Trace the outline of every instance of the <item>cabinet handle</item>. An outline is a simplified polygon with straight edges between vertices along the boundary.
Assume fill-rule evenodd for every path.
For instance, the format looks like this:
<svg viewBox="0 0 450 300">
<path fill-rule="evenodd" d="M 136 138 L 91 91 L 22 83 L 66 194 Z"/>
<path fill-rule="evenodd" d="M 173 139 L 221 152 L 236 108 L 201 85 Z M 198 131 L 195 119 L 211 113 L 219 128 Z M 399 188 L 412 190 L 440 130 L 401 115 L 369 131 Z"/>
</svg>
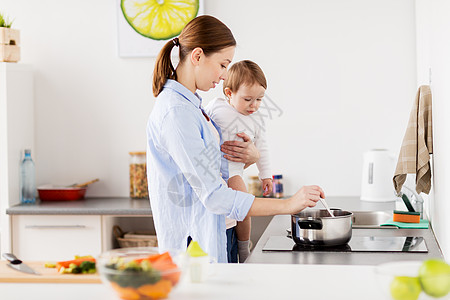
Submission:
<svg viewBox="0 0 450 300">
<path fill-rule="evenodd" d="M 34 229 L 71 229 L 84 228 L 88 227 L 85 225 L 26 225 L 25 228 Z"/>
</svg>

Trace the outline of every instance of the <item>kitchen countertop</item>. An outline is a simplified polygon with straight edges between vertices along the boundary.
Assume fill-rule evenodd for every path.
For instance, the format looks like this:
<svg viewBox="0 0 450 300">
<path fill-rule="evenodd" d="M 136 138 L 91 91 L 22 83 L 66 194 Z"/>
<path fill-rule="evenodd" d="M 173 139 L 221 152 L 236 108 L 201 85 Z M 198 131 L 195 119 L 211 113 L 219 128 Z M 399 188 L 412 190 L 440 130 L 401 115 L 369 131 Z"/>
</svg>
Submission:
<svg viewBox="0 0 450 300">
<path fill-rule="evenodd" d="M 121 198 L 117 197 L 115 198 L 91 198 L 73 201 L 46 201 L 38 202 L 35 204 L 21 204 L 11 207 L 6 210 L 6 213 L 10 215 L 122 215 L 145 216 L 151 216 L 152 212 L 151 211 L 149 199 L 141 199 Z"/>
<path fill-rule="evenodd" d="M 300 297 L 306 299 L 364 299 L 368 300 L 385 299 L 378 286 L 373 266 L 340 266 L 318 265 L 232 264 L 214 264 L 212 268 L 212 275 L 203 283 L 180 282 L 176 289 L 169 295 L 169 299 L 197 300 L 208 299 L 223 300 L 234 299 L 288 299 Z M 58 300 L 62 297 L 66 300 L 93 299 L 119 299 L 112 291 L 102 284 L 61 284 L 1 283 L 0 287 L 2 294 L 2 299 L 14 300 L 31 299 L 42 299 L 44 294 L 46 300 Z"/>
<path fill-rule="evenodd" d="M 443 257 L 431 227 L 427 229 L 353 229 L 353 236 L 424 236 L 429 253 L 366 253 L 356 252 L 352 253 L 322 252 L 262 252 L 263 248 L 270 236 L 281 236 L 286 235 L 286 229 L 291 228 L 290 215 L 280 215 L 273 218 L 256 245 L 246 262 L 251 263 L 290 264 L 339 264 L 372 265 L 394 260 L 420 260 L 430 257 Z M 124 198 L 91 198 L 86 200 L 68 201 L 47 201 L 34 204 L 21 204 L 7 209 L 7 214 L 12 215 L 104 215 L 127 216 L 152 216 L 149 200 Z M 378 203 L 362 201 L 357 197 L 326 197 L 329 206 L 351 211 L 386 211 L 391 212 L 395 207 L 395 202 Z M 317 204 L 320 209 L 322 204 Z"/>
<path fill-rule="evenodd" d="M 10 215 L 101 215 L 138 215 L 151 216 L 150 200 L 146 199 L 134 199 L 123 197 L 105 197 L 103 198 L 89 198 L 81 200 L 69 201 L 44 201 L 33 204 L 20 204 L 7 209 L 6 213 Z M 327 201 L 331 207 L 340 207 L 341 209 L 366 211 L 389 210 L 391 211 L 395 208 L 393 202 L 387 203 L 364 202 L 355 197 L 328 197 Z"/>
<path fill-rule="evenodd" d="M 442 252 L 437 242 L 431 227 L 427 229 L 403 229 L 391 228 L 369 229 L 352 229 L 352 236 L 394 236 L 398 237 L 415 236 L 420 236 L 424 237 L 429 253 L 370 252 L 320 252 L 316 251 L 306 252 L 294 252 L 290 251 L 280 252 L 263 252 L 262 250 L 268 240 L 272 236 L 286 236 L 287 232 L 286 230 L 291 228 L 291 221 L 289 215 L 280 215 L 274 217 L 259 240 L 246 262 L 247 263 L 286 264 L 322 264 L 345 265 L 375 265 L 386 262 L 397 260 L 423 260 L 427 258 L 434 257 L 443 258 Z M 350 211 L 386 211 L 391 212 L 395 207 L 395 202 L 379 203 L 361 201 L 356 197 L 331 197 L 326 199 L 329 206 L 339 208 Z M 319 203 L 318 207 L 322 208 Z"/>
<path fill-rule="evenodd" d="M 263 252 L 262 250 L 270 236 L 282 236 L 287 234 L 286 229 L 291 228 L 290 215 L 280 215 L 273 218 L 256 245 L 246 262 L 251 263 L 286 264 L 339 264 L 362 265 L 373 265 L 394 260 L 422 260 L 429 257 L 443 257 L 442 253 L 431 228 L 427 229 L 353 229 L 353 236 L 424 236 L 429 253 L 392 253 L 388 252 L 370 253 L 353 252 L 349 253 L 327 252 Z M 152 216 L 150 201 L 145 199 L 115 198 L 91 198 L 77 201 L 46 201 L 33 204 L 20 204 L 7 209 L 6 213 L 10 215 L 102 215 L 125 216 Z M 351 211 L 386 211 L 391 212 L 395 207 L 395 202 L 388 202 L 382 203 L 361 201 L 358 197 L 327 197 L 328 206 Z M 317 204 L 320 209 L 322 204 Z"/>
<path fill-rule="evenodd" d="M 246 264 L 215 264 L 211 275 L 205 283 L 199 284 L 183 282 L 171 293 L 170 299 L 271 299 L 289 299 L 300 293 L 304 298 L 317 299 L 383 299 L 374 271 L 374 265 L 384 262 L 403 260 L 421 260 L 430 256 L 443 257 L 431 229 L 353 229 L 353 235 L 400 236 L 419 235 L 424 236 L 429 250 L 429 254 L 409 253 L 404 254 L 382 253 L 341 253 L 311 252 L 305 253 L 279 252 L 263 253 L 262 249 L 269 237 L 273 235 L 286 235 L 286 229 L 290 227 L 290 216 L 275 216 L 257 244 Z M 24 214 L 46 214 L 125 215 L 152 215 L 148 200 L 137 200 L 126 198 L 97 198 L 68 202 L 44 202 L 33 205 L 20 205 L 9 208 L 7 213 L 11 215 Z M 101 284 L 73 284 L 23 283 L 0 283 L 2 297 L 9 300 L 40 299 L 43 294 L 47 300 L 60 299 L 62 294 L 66 300 L 90 299 L 119 299 L 112 291 Z M 330 197 L 326 199 L 330 206 L 352 211 L 393 211 L 394 203 L 377 203 L 363 202 L 355 197 Z"/>
</svg>

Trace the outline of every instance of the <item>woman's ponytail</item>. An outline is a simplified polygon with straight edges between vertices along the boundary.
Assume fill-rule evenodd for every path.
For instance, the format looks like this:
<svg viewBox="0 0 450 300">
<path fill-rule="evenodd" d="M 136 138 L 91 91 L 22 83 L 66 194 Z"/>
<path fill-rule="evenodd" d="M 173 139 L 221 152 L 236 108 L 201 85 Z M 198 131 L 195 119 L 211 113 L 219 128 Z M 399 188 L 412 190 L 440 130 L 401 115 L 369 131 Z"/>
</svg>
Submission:
<svg viewBox="0 0 450 300">
<path fill-rule="evenodd" d="M 174 46 L 178 45 L 178 39 L 174 39 L 168 41 L 163 47 L 159 53 L 155 63 L 153 78 L 153 93 L 156 98 L 159 95 L 163 88 L 168 78 L 169 79 L 175 79 L 176 81 L 176 76 L 175 69 L 172 64 L 171 59 L 171 53 Z"/>
<path fill-rule="evenodd" d="M 167 79 L 172 79 L 177 80 L 176 72 L 171 62 L 171 52 L 174 46 L 179 46 L 179 65 L 182 64 L 191 51 L 197 47 L 201 48 L 206 56 L 220 51 L 228 47 L 236 46 L 236 42 L 230 29 L 220 21 L 214 17 L 206 15 L 202 15 L 191 20 L 182 31 L 178 38 L 174 38 L 166 43 L 161 50 L 158 55 L 155 65 L 153 77 L 153 93 L 156 98 L 163 89 Z"/>
</svg>

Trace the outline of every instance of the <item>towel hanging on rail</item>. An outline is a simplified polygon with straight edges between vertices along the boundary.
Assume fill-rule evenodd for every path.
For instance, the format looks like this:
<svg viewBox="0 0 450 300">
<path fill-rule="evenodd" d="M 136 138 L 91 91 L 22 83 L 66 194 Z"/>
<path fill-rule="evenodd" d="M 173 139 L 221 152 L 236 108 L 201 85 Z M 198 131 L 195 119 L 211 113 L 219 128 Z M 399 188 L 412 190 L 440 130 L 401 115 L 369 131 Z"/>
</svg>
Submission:
<svg viewBox="0 0 450 300">
<path fill-rule="evenodd" d="M 431 180 L 430 155 L 433 151 L 432 122 L 432 99 L 430 86 L 423 85 L 419 87 L 416 95 L 414 105 L 410 113 L 410 117 L 404 138 L 402 144 L 393 180 L 395 191 L 399 194 L 408 174 L 416 174 L 416 189 L 417 193 L 423 192 L 428 194 L 431 188 Z"/>
</svg>

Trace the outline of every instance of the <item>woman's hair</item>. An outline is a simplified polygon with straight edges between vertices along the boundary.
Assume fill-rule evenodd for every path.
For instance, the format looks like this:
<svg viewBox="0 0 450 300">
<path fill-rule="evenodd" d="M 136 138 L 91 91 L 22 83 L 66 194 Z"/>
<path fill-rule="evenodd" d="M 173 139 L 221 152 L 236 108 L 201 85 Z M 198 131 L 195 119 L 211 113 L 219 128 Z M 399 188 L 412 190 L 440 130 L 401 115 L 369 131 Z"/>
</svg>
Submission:
<svg viewBox="0 0 450 300">
<path fill-rule="evenodd" d="M 267 82 L 264 74 L 261 68 L 255 63 L 249 60 L 244 60 L 236 63 L 231 66 L 228 72 L 227 78 L 223 84 L 223 91 L 226 96 L 225 88 L 229 88 L 232 92 L 237 92 L 242 85 L 252 85 L 257 84 L 261 85 L 265 89 L 267 89 Z"/>
<path fill-rule="evenodd" d="M 174 46 L 179 46 L 180 65 L 192 50 L 198 47 L 201 48 L 206 56 L 231 46 L 236 46 L 236 42 L 230 29 L 223 23 L 214 17 L 206 15 L 202 15 L 193 19 L 187 24 L 178 37 L 167 42 L 160 51 L 156 60 L 153 77 L 153 93 L 155 97 L 159 95 L 168 79 L 177 79 L 176 71 L 171 62 L 171 52 Z"/>
</svg>

